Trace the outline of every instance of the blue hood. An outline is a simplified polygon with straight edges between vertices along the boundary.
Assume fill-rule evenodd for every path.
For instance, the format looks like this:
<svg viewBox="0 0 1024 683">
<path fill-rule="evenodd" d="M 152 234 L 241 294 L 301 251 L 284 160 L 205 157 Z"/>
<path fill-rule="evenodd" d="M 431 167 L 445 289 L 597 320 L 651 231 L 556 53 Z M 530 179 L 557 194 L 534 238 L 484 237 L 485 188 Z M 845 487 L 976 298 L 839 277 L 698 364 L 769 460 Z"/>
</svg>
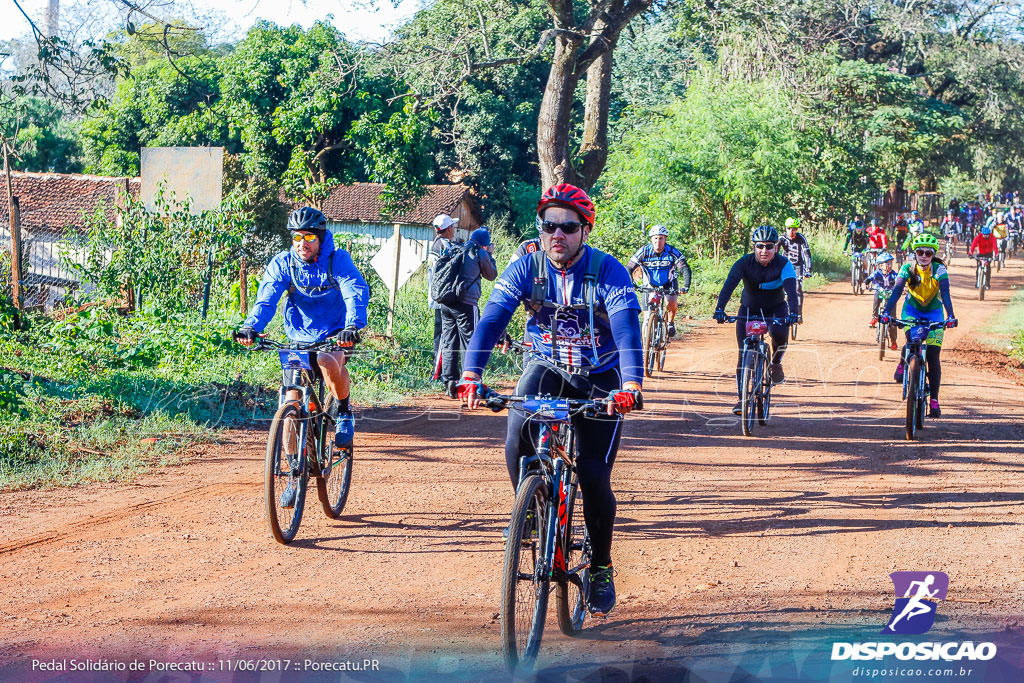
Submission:
<svg viewBox="0 0 1024 683">
<path fill-rule="evenodd" d="M 293 286 L 283 308 L 284 326 L 289 340 L 306 342 L 323 340 L 344 327 L 351 326 L 361 328 L 366 325 L 366 312 L 369 290 L 347 251 L 336 248 L 332 232 L 326 231 L 317 260 L 313 263 L 305 263 L 290 250 L 280 253 L 271 260 L 264 273 L 251 314 L 244 323 L 261 332 L 274 316 L 279 298 Z M 331 277 L 333 263 L 333 283 Z"/>
</svg>

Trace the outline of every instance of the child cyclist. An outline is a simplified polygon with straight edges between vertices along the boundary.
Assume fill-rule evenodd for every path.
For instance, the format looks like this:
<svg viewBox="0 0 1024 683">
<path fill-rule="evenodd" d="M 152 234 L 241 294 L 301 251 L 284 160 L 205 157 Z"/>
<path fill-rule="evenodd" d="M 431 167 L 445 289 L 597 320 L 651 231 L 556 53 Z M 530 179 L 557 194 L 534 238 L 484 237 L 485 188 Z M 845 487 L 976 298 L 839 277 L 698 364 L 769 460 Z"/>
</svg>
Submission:
<svg viewBox="0 0 1024 683">
<path fill-rule="evenodd" d="M 943 307 L 947 313 L 946 327 L 955 327 L 957 323 L 951 302 L 947 269 L 942 260 L 936 257 L 939 242 L 935 236 L 926 233 L 917 235 L 911 245 L 914 258 L 910 259 L 900 270 L 893 288 L 893 293 L 880 320 L 884 324 L 888 324 L 894 314 L 897 299 L 906 287 L 907 291 L 901 314 L 902 320 L 923 319 L 939 322 L 943 320 Z M 944 329 L 930 331 L 926 342 L 926 362 L 930 397 L 929 416 L 938 418 L 941 414 L 938 399 L 941 378 L 940 355 Z M 902 383 L 907 359 L 902 356 L 893 378 L 898 383 Z"/>
<path fill-rule="evenodd" d="M 874 289 L 870 327 L 874 328 L 878 322 L 880 310 L 881 294 L 883 290 L 892 290 L 897 280 L 897 273 L 893 267 L 894 257 L 889 252 L 882 252 L 876 260 L 877 267 L 874 273 L 865 282 Z M 889 326 L 890 349 L 897 349 L 895 326 Z"/>
</svg>

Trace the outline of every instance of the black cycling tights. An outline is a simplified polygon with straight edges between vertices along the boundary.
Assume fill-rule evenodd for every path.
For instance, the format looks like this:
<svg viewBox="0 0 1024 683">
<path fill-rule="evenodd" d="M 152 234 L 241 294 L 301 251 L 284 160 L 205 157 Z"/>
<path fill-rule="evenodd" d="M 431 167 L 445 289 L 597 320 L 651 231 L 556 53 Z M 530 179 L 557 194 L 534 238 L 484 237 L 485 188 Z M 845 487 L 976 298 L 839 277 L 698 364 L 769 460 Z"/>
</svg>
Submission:
<svg viewBox="0 0 1024 683">
<path fill-rule="evenodd" d="M 611 563 L 611 547 L 613 526 L 616 510 L 616 500 L 611 488 L 610 476 L 621 438 L 622 417 L 602 415 L 594 418 L 576 417 L 574 423 L 577 445 L 576 467 L 584 502 L 584 515 L 593 550 L 592 564 L 605 566 Z M 620 376 L 616 368 L 588 377 L 570 377 L 544 363 L 535 361 L 528 365 L 517 385 L 516 393 L 520 395 L 543 394 L 580 399 L 605 397 L 612 391 L 620 387 Z M 514 488 L 518 484 L 519 456 L 533 454 L 539 428 L 536 424 L 528 423 L 525 413 L 519 408 L 509 409 L 506 443 L 506 464 Z"/>
<path fill-rule="evenodd" d="M 930 399 L 938 400 L 940 382 L 941 378 L 941 370 L 940 357 L 941 347 L 928 345 L 925 354 L 926 358 L 927 374 L 929 385 Z"/>
</svg>

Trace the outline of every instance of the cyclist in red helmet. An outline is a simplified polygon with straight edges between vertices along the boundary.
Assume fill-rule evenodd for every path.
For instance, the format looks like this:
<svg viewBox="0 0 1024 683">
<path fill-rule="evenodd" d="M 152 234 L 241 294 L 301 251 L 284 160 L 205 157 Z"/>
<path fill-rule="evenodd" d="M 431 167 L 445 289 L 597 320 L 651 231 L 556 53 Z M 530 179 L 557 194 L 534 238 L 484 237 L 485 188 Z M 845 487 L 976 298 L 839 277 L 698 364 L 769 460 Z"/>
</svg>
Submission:
<svg viewBox="0 0 1024 683">
<path fill-rule="evenodd" d="M 611 550 L 616 501 L 609 481 L 622 434 L 622 415 L 643 405 L 640 393 L 643 376 L 642 346 L 638 316 L 640 308 L 629 274 L 618 260 L 585 244 L 595 220 L 594 206 L 585 192 L 572 185 L 560 184 L 545 192 L 536 209 L 542 249 L 512 262 L 497 281 L 467 350 L 459 396 L 472 409 L 486 389 L 481 383 L 481 374 L 497 341 L 521 303 L 527 308 L 527 338 L 534 350 L 517 385 L 517 394 L 548 395 L 579 399 L 611 397 L 614 402 L 608 414 L 592 418 L 577 418 L 576 431 L 579 446 L 576 465 L 586 512 L 586 524 L 592 543 L 591 588 L 587 604 L 592 615 L 606 615 L 615 605 Z M 509 410 L 506 441 L 506 464 L 514 487 L 518 482 L 519 457 L 534 452 L 535 428 L 528 428 L 527 416 L 519 407 Z M 587 304 L 577 309 L 557 309 L 569 304 Z"/>
</svg>

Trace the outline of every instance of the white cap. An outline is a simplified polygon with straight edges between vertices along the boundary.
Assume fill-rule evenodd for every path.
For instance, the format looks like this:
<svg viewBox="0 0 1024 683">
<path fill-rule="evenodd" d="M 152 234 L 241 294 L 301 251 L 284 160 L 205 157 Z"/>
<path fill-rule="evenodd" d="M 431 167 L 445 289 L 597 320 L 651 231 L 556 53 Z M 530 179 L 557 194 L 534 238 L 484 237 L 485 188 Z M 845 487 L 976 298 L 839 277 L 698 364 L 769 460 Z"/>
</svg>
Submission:
<svg viewBox="0 0 1024 683">
<path fill-rule="evenodd" d="M 433 221 L 433 226 L 436 231 L 441 232 L 458 223 L 459 219 L 453 218 L 447 214 L 438 214 Z"/>
<path fill-rule="evenodd" d="M 658 236 L 668 236 L 668 231 L 666 227 L 662 225 L 655 225 L 650 228 L 648 233 L 649 237 Z"/>
</svg>

